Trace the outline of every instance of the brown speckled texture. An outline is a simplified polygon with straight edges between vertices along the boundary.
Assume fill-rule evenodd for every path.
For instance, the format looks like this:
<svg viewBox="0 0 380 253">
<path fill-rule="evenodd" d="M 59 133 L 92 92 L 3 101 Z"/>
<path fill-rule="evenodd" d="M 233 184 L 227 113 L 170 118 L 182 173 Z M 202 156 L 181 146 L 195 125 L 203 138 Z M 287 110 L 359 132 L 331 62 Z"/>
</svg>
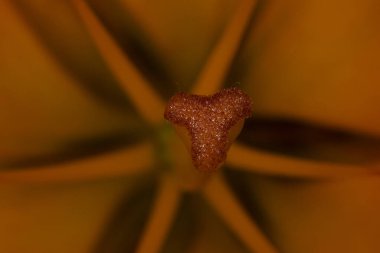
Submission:
<svg viewBox="0 0 380 253">
<path fill-rule="evenodd" d="M 233 87 L 221 91 L 211 96 L 204 96 L 182 93 L 178 93 L 172 97 L 169 101 L 164 114 L 165 119 L 176 125 L 185 127 L 188 131 L 191 139 L 191 152 L 193 164 L 199 171 L 206 172 L 213 172 L 225 161 L 229 147 L 228 138 L 228 131 L 239 121 L 251 116 L 252 112 L 252 103 L 250 98 L 242 91 L 239 88 Z"/>
</svg>

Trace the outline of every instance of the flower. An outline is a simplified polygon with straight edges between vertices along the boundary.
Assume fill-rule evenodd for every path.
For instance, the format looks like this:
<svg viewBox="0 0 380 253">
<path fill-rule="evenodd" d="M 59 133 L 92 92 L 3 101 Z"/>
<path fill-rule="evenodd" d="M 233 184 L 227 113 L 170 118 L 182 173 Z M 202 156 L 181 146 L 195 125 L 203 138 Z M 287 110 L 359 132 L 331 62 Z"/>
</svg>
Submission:
<svg viewBox="0 0 380 253">
<path fill-rule="evenodd" d="M 356 5 L 337 0 L 325 7 L 318 1 L 284 3 L 280 2 L 228 1 L 157 2 L 141 1 L 17 1 L 2 1 L 0 11 L 2 19 L 0 108 L 2 124 L 0 151 L 0 235 L 2 252 L 156 252 L 312 252 L 377 252 L 379 197 L 379 179 L 377 175 L 380 131 L 378 95 L 378 52 L 378 14 L 368 0 Z M 163 121 L 162 112 L 165 101 L 178 90 L 188 90 L 200 94 L 212 93 L 225 86 L 238 84 L 251 95 L 254 101 L 254 119 L 245 126 L 237 144 L 231 147 L 225 168 L 200 190 L 190 193 L 179 186 L 183 175 L 172 170 L 190 165 L 170 127 Z M 335 18 L 338 10 L 341 18 Z"/>
</svg>

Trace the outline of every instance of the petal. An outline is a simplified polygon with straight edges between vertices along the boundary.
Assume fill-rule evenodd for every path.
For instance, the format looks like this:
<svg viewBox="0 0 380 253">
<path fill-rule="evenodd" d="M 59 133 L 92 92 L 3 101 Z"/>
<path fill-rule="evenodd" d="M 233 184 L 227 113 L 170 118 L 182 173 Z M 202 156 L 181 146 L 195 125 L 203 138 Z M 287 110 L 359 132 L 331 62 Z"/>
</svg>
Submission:
<svg viewBox="0 0 380 253">
<path fill-rule="evenodd" d="M 147 184 L 142 178 L 131 177 L 114 180 L 99 180 L 85 183 L 39 184 L 24 184 L 20 185 L 0 184 L 0 235 L 1 241 L 0 252 L 32 252 L 47 253 L 51 252 L 64 253 L 70 252 L 75 253 L 91 252 L 108 221 L 109 217 L 122 199 L 134 198 L 135 190 L 142 183 Z"/>
<path fill-rule="evenodd" d="M 229 229 L 216 213 L 200 195 L 186 195 L 181 206 L 175 223 L 162 251 L 165 253 L 175 253 L 179 252 L 190 253 L 206 253 L 210 252 L 227 253 L 236 252 L 247 253 L 249 252 L 234 234 Z"/>
<path fill-rule="evenodd" d="M 230 78 L 231 82 L 240 81 L 252 96 L 257 114 L 276 117 L 278 116 L 301 119 L 355 131 L 370 133 L 379 136 L 380 132 L 380 88 L 378 84 L 380 80 L 379 70 L 380 64 L 380 35 L 379 30 L 380 18 L 378 14 L 379 2 L 374 0 L 348 2 L 341 0 L 337 0 L 324 4 L 317 0 L 307 1 L 293 0 L 289 2 L 275 1 L 267 2 L 260 7 L 257 16 L 257 25 L 252 28 L 250 35 L 236 62 L 236 67 Z"/>
<path fill-rule="evenodd" d="M 78 81 L 78 84 L 92 96 L 106 104 L 124 109 L 127 105 L 125 97 L 116 84 L 114 79 L 99 56 L 91 41 L 91 39 L 81 25 L 81 21 L 70 1 L 54 1 L 38 0 L 33 2 L 21 0 L 17 0 L 12 2 L 20 16 L 25 22 L 28 28 L 40 42 L 49 54 L 56 59 L 65 71 Z"/>
<path fill-rule="evenodd" d="M 282 154 L 304 159 L 309 159 L 313 161 L 319 161 L 358 165 L 362 164 L 373 163 L 379 160 L 380 154 L 380 138 L 372 135 L 347 131 L 318 124 L 314 124 L 310 122 L 291 119 L 263 117 L 258 116 L 246 121 L 244 129 L 238 139 L 241 143 L 270 152 Z"/>
<path fill-rule="evenodd" d="M 140 125 L 136 117 L 123 111 L 117 110 L 113 107 L 106 106 L 82 89 L 76 79 L 66 72 L 30 29 L 12 5 L 5 1 L 0 4 L 0 10 L 3 21 L 0 25 L 0 30 L 3 35 L 0 46 L 0 80 L 1 84 L 0 89 L 0 165 L 8 164 L 26 157 L 40 157 L 48 154 L 61 152 L 65 147 L 78 144 L 78 140 L 89 140 L 123 135 L 136 129 Z"/>
<path fill-rule="evenodd" d="M 171 74 L 172 78 L 178 89 L 185 90 L 194 82 L 197 75 L 203 66 L 203 62 L 207 59 L 213 47 L 217 42 L 225 27 L 238 5 L 240 1 L 202 1 L 202 0 L 182 2 L 173 0 L 157 1 L 136 1 L 124 0 L 123 2 L 130 14 L 149 38 L 149 45 L 155 49 L 161 60 Z"/>
<path fill-rule="evenodd" d="M 380 211 L 380 198 L 378 193 L 380 189 L 380 177 L 366 177 L 357 179 L 327 182 L 317 182 L 313 181 L 281 179 L 250 174 L 233 172 L 229 173 L 229 177 L 245 206 L 254 217 L 259 217 L 260 224 L 284 253 L 319 252 L 378 252 L 380 248 L 378 241 L 380 222 L 378 215 Z"/>
</svg>

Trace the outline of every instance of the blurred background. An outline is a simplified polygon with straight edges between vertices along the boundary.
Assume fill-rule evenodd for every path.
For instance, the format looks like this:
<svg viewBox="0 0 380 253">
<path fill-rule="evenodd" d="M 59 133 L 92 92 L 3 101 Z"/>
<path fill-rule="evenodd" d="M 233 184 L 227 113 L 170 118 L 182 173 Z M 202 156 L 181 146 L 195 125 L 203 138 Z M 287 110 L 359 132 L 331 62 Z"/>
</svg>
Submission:
<svg viewBox="0 0 380 253">
<path fill-rule="evenodd" d="M 0 4 L 0 252 L 14 253 L 35 252 L 79 252 L 133 252 L 154 195 L 156 181 L 148 176 L 105 177 L 87 180 L 41 182 L 8 180 L 1 173 L 37 169 L 48 164 L 51 168 L 83 159 L 95 159 L 99 155 L 126 147 L 152 137 L 153 127 L 144 123 L 98 50 L 76 7 L 76 0 L 4 0 Z M 224 86 L 239 86 L 253 98 L 255 116 L 246 124 L 238 141 L 259 149 L 300 159 L 380 168 L 380 2 L 373 0 L 314 0 L 264 1 L 258 0 L 238 49 L 223 81 Z M 334 181 L 317 181 L 239 172 L 227 168 L 225 174 L 243 205 L 280 252 L 309 253 L 335 252 L 380 253 L 378 238 L 380 234 L 380 180 L 378 175 Z M 156 92 L 166 101 L 176 92 L 190 90 L 209 55 L 242 1 L 212 0 L 185 1 L 181 0 L 115 0 L 109 1 L 87 0 L 88 6 L 133 63 L 150 83 Z M 162 252 L 248 252 L 198 196 L 187 196 Z M 191 237 L 188 231 L 197 231 Z"/>
</svg>

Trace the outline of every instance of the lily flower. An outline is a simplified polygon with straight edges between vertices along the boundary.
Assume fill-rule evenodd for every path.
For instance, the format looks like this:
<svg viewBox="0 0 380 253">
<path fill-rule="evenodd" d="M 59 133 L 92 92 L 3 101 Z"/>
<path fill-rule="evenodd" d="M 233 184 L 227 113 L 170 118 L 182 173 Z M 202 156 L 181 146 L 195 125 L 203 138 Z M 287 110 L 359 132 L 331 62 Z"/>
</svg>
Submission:
<svg viewBox="0 0 380 253">
<path fill-rule="evenodd" d="M 108 253 L 128 252 L 145 253 L 172 252 L 250 252 L 254 253 L 299 252 L 378 252 L 380 197 L 379 159 L 380 145 L 379 76 L 377 69 L 380 57 L 379 16 L 370 0 L 354 4 L 336 0 L 326 6 L 316 0 L 291 2 L 242 0 L 238 1 L 103 1 L 95 0 L 47 1 L 7 0 L 0 3 L 1 24 L 0 65 L 0 252 L 85 252 Z M 175 131 L 176 121 L 172 127 L 163 115 L 168 102 L 177 93 L 206 98 L 231 87 L 238 87 L 253 100 L 253 117 L 240 124 L 241 132 L 234 143 L 229 131 L 226 156 L 212 164 L 192 159 L 190 144 L 185 145 Z M 207 169 L 207 177 L 196 169 Z M 250 109 L 239 118 L 248 117 Z"/>
</svg>

